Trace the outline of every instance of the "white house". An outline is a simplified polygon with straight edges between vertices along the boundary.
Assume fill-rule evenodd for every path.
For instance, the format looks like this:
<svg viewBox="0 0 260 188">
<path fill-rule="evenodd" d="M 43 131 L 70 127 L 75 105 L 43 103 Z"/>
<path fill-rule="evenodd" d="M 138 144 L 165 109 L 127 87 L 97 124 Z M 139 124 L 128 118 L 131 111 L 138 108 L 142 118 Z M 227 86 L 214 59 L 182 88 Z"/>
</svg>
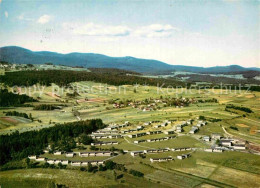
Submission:
<svg viewBox="0 0 260 188">
<path fill-rule="evenodd" d="M 130 155 L 134 157 L 140 154 L 144 154 L 144 151 L 132 151 L 131 150 Z"/>
<path fill-rule="evenodd" d="M 51 159 L 48 159 L 46 162 L 50 164 L 54 164 L 55 160 Z"/>
<path fill-rule="evenodd" d="M 44 157 L 37 157 L 35 160 L 39 162 L 45 161 L 47 159 Z"/>
<path fill-rule="evenodd" d="M 36 160 L 37 156 L 35 155 L 30 155 L 27 157 L 31 160 Z"/>
<path fill-rule="evenodd" d="M 52 154 L 57 155 L 61 155 L 62 153 L 62 151 L 56 151 Z"/>
<path fill-rule="evenodd" d="M 74 157 L 75 153 L 71 152 L 68 152 L 64 155 L 67 157 Z"/>
<path fill-rule="evenodd" d="M 71 166 L 81 166 L 81 163 L 83 162 L 79 162 L 73 161 L 71 162 Z"/>
<path fill-rule="evenodd" d="M 204 141 L 208 142 L 212 139 L 208 136 L 204 136 L 203 138 L 203 142 Z"/>
<path fill-rule="evenodd" d="M 232 147 L 236 150 L 246 150 L 246 146 L 243 144 L 236 144 Z"/>
<path fill-rule="evenodd" d="M 63 165 L 68 165 L 69 163 L 69 161 L 67 160 L 62 160 L 61 163 Z"/>
<path fill-rule="evenodd" d="M 190 154 L 181 154 L 183 155 L 178 155 L 177 158 L 178 159 L 182 160 L 183 159 L 191 157 L 190 156 Z"/>
<path fill-rule="evenodd" d="M 191 130 L 189 132 L 190 134 L 194 134 L 200 129 L 196 126 L 192 126 Z"/>
<path fill-rule="evenodd" d="M 171 161 L 174 159 L 171 157 L 166 157 L 164 158 L 150 158 L 150 160 L 152 163 L 155 162 L 162 162 Z"/>
</svg>

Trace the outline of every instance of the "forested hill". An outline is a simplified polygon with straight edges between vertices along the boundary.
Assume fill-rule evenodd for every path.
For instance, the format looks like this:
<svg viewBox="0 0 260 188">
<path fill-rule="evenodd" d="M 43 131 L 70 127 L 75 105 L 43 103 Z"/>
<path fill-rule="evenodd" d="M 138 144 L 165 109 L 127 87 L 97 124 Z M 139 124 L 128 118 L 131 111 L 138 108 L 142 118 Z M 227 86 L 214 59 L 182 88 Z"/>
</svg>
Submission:
<svg viewBox="0 0 260 188">
<path fill-rule="evenodd" d="M 115 73 L 111 74 L 110 72 L 102 72 L 102 70 L 95 72 L 78 71 L 60 70 L 48 70 L 34 71 L 23 71 L 7 72 L 3 75 L 0 76 L 0 83 L 4 83 L 9 86 L 16 86 L 14 85 L 23 86 L 31 86 L 35 84 L 39 84 L 49 86 L 54 83 L 60 86 L 68 86 L 71 82 L 86 81 L 93 81 L 99 83 L 106 83 L 106 84 L 119 86 L 120 85 L 133 85 L 137 84 L 141 85 L 162 86 L 166 87 L 169 86 L 175 87 L 178 86 L 185 86 L 186 84 L 173 78 L 164 79 L 162 78 L 149 78 L 131 75 L 122 74 L 122 72 Z"/>
<path fill-rule="evenodd" d="M 176 65 L 171 65 L 160 61 L 147 59 L 142 59 L 128 56 L 124 57 L 111 57 L 104 55 L 100 54 L 88 53 L 75 53 L 63 54 L 52 52 L 45 51 L 39 52 L 34 52 L 24 48 L 13 46 L 9 46 L 0 48 L 0 61 L 6 61 L 11 63 L 24 64 L 43 64 L 47 62 L 52 63 L 57 65 L 76 66 L 82 66 L 88 68 L 115 68 L 134 71 L 142 73 L 156 73 L 160 72 L 169 73 L 173 71 L 203 72 L 215 73 L 216 72 L 236 72 L 241 71 L 256 70 L 260 71 L 260 68 L 246 68 L 239 66 L 235 65 L 227 66 L 220 66 L 207 68 L 190 66 Z M 176 62 L 176 64 L 180 64 L 182 62 Z"/>
</svg>

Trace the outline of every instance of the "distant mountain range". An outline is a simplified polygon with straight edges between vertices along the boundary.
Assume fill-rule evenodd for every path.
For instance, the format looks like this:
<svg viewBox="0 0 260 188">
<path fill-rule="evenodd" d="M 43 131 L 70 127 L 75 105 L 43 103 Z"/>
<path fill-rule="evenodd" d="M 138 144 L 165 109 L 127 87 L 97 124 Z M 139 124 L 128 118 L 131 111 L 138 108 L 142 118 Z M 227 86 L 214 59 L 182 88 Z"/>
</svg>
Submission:
<svg viewBox="0 0 260 188">
<path fill-rule="evenodd" d="M 110 57 L 105 55 L 92 53 L 74 53 L 64 54 L 46 51 L 35 52 L 21 47 L 13 46 L 9 46 L 5 47 L 0 47 L 0 60 L 18 64 L 37 64 L 52 63 L 57 65 L 76 66 L 82 66 L 88 68 L 115 68 L 129 70 L 138 72 L 143 73 L 169 73 L 173 71 L 183 71 L 199 73 L 220 73 L 235 72 L 253 70 L 260 71 L 260 68 L 253 67 L 251 68 L 245 68 L 237 65 L 225 66 L 219 66 L 207 68 L 190 66 L 176 65 L 170 65 L 160 61 L 147 59 L 142 59 L 128 56 L 124 57 Z"/>
</svg>

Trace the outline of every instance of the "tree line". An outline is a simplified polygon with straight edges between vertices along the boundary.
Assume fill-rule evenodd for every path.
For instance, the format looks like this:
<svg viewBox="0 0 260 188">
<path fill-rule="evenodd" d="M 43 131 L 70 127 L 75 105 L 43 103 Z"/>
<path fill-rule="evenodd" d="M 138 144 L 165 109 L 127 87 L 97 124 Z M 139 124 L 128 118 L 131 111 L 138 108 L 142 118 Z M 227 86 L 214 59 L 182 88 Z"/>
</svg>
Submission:
<svg viewBox="0 0 260 188">
<path fill-rule="evenodd" d="M 172 78 L 167 79 L 159 78 L 149 78 L 137 76 L 118 74 L 103 73 L 95 72 L 78 71 L 62 70 L 45 70 L 33 71 L 27 70 L 29 71 L 24 71 L 8 72 L 4 75 L 0 76 L 0 82 L 4 83 L 9 86 L 15 86 L 13 85 L 24 86 L 31 86 L 37 84 L 46 85 L 44 86 L 49 86 L 54 83 L 60 86 L 68 86 L 69 83 L 81 81 L 92 81 L 100 83 L 105 83 L 118 86 L 121 85 L 132 85 L 136 84 L 145 85 L 143 84 L 155 86 L 160 85 L 158 86 L 164 85 L 164 87 L 170 86 L 174 87 L 175 86 L 185 86 L 185 83 L 176 80 Z"/>
<path fill-rule="evenodd" d="M 253 112 L 250 108 L 238 106 L 236 106 L 232 104 L 228 104 L 226 107 L 226 110 L 231 109 L 233 109 L 246 112 L 248 113 L 252 113 Z"/>
<path fill-rule="evenodd" d="M 24 118 L 33 120 L 31 113 L 29 115 L 25 113 L 21 113 L 16 111 L 7 111 L 9 112 L 4 112 L 6 116 L 14 116 L 23 117 Z"/>
<path fill-rule="evenodd" d="M 23 106 L 24 103 L 29 102 L 35 102 L 38 100 L 33 99 L 33 98 L 23 94 L 24 95 L 13 94 L 15 93 L 10 92 L 6 89 L 0 89 L 0 105 L 1 107 L 16 106 Z"/>
</svg>

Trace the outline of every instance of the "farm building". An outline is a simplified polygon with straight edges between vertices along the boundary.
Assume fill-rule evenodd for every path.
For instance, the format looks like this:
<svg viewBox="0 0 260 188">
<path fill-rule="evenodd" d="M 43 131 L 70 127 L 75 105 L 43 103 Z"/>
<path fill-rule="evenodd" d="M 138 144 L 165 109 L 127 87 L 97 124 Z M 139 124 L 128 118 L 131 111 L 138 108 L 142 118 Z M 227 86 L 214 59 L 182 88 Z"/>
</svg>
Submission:
<svg viewBox="0 0 260 188">
<path fill-rule="evenodd" d="M 166 157 L 164 158 L 150 158 L 150 160 L 152 163 L 155 162 L 164 162 L 171 161 L 174 159 L 171 157 Z"/>
</svg>

